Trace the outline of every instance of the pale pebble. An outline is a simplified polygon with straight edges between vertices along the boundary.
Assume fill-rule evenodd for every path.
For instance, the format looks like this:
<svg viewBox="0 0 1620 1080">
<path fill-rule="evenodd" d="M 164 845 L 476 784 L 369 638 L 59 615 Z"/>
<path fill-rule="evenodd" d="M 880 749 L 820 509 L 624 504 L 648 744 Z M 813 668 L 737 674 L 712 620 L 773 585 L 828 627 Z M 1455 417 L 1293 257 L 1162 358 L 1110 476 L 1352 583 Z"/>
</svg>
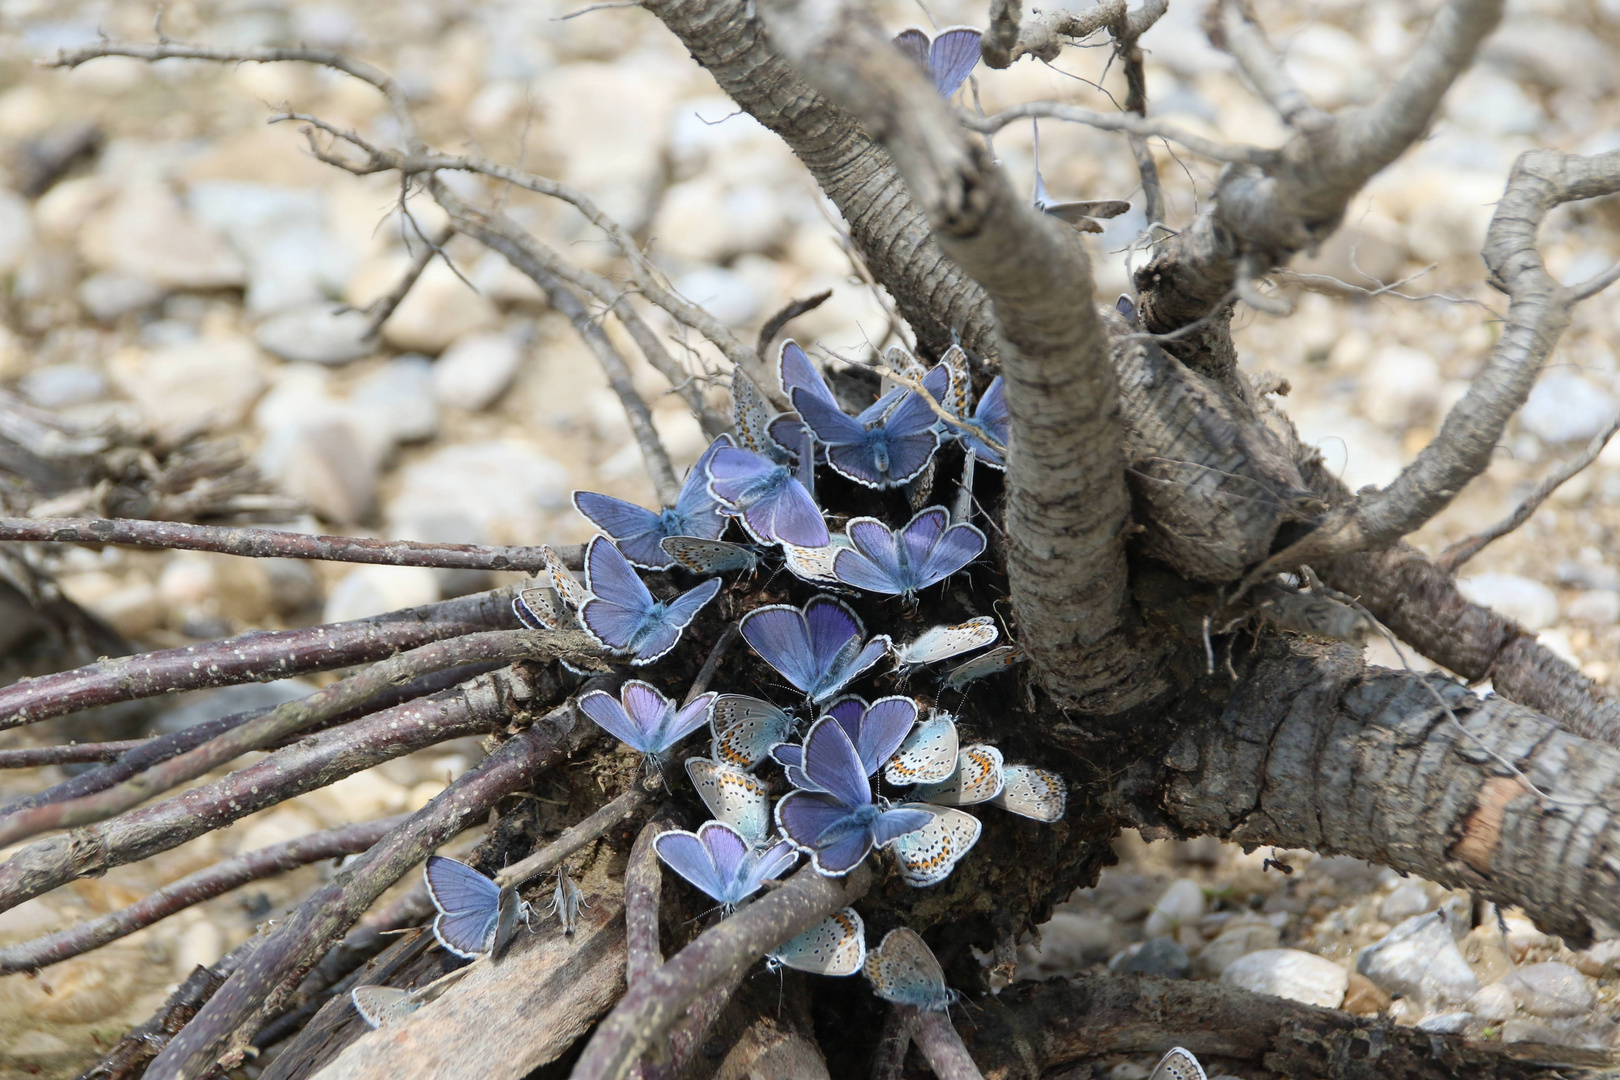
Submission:
<svg viewBox="0 0 1620 1080">
<path fill-rule="evenodd" d="M 1509 1019 L 1515 1015 L 1517 1004 L 1513 990 L 1505 982 L 1497 982 L 1484 987 L 1471 997 L 1467 1003 L 1468 1010 L 1486 1021 L 1498 1023 Z"/>
<path fill-rule="evenodd" d="M 1125 930 L 1116 919 L 1105 913 L 1090 911 L 1060 911 L 1054 913 L 1049 921 L 1041 925 L 1039 943 L 1029 942 L 1021 947 L 1021 968 L 1029 973 L 1020 977 L 1041 978 L 1054 973 L 1073 974 L 1090 964 L 1104 961 L 1124 945 L 1126 938 Z"/>
<path fill-rule="evenodd" d="M 1280 943 L 1280 933 L 1276 928 L 1264 923 L 1250 922 L 1227 928 L 1205 946 L 1197 956 L 1197 967 L 1200 973 L 1212 977 L 1219 976 L 1234 962 L 1244 956 L 1257 952 L 1277 948 Z"/>
<path fill-rule="evenodd" d="M 1409 919 L 1395 927 L 1378 942 L 1360 952 L 1356 969 L 1392 994 L 1440 1005 L 1464 1002 L 1476 992 L 1480 984 L 1458 947 L 1446 918 L 1438 911 Z"/>
<path fill-rule="evenodd" d="M 154 307 L 164 299 L 168 291 L 165 287 L 148 279 L 117 271 L 107 271 L 91 275 L 81 282 L 77 292 L 78 299 L 92 317 L 100 322 L 111 323 L 128 313 Z"/>
<path fill-rule="evenodd" d="M 500 321 L 497 311 L 487 298 L 471 289 L 442 261 L 435 259 L 426 268 L 410 291 L 382 327 L 382 337 L 390 344 L 404 351 L 438 355 L 458 339 L 472 333 L 494 327 Z"/>
<path fill-rule="evenodd" d="M 1406 882 L 1394 889 L 1379 905 L 1379 918 L 1388 923 L 1394 924 L 1429 910 L 1432 904 L 1426 890 L 1417 882 Z"/>
<path fill-rule="evenodd" d="M 1292 949 L 1265 949 L 1237 958 L 1220 975 L 1223 984 L 1328 1008 L 1337 1008 L 1343 1000 L 1349 983 L 1349 971 L 1332 961 L 1314 954 Z"/>
<path fill-rule="evenodd" d="M 1202 888 L 1197 882 L 1190 879 L 1182 878 L 1175 881 L 1156 900 L 1145 921 L 1143 931 L 1148 937 L 1155 937 L 1169 933 L 1184 923 L 1194 922 L 1203 916 L 1205 909 L 1205 899 Z"/>
<path fill-rule="evenodd" d="M 1593 1008 L 1594 996 L 1585 977 L 1574 968 L 1564 963 L 1545 962 L 1521 966 L 1503 981 L 1513 993 L 1520 1007 L 1528 1014 L 1543 1017 L 1565 1017 L 1581 1015 Z"/>
<path fill-rule="evenodd" d="M 495 404 L 511 385 L 524 360 L 524 349 L 513 335 L 500 332 L 481 332 L 463 336 L 443 352 L 433 368 L 433 391 L 439 404 L 472 412 L 484 410 Z"/>
<path fill-rule="evenodd" d="M 200 431 L 228 429 L 240 423 L 264 388 L 261 354 L 251 341 L 235 336 L 216 336 L 150 350 L 131 347 L 119 351 L 108 362 L 108 372 L 115 386 L 135 403 L 146 421 L 163 437 L 175 441 Z"/>
<path fill-rule="evenodd" d="M 1620 620 L 1620 591 L 1609 590 L 1590 590 L 1579 593 L 1565 606 L 1566 615 L 1573 621 L 1598 626 L 1611 626 Z"/>
<path fill-rule="evenodd" d="M 184 981 L 197 967 L 210 967 L 221 959 L 225 950 L 224 937 L 219 928 L 205 918 L 194 922 L 183 931 L 175 947 L 174 960 L 175 977 Z"/>
<path fill-rule="evenodd" d="M 1518 575 L 1494 572 L 1487 572 L 1457 579 L 1458 590 L 1470 601 L 1488 607 L 1534 631 L 1543 630 L 1555 624 L 1559 615 L 1559 606 L 1556 594 L 1544 584 Z"/>
<path fill-rule="evenodd" d="M 187 214 L 179 199 L 166 187 L 157 181 L 138 181 L 128 184 L 111 203 L 90 217 L 79 231 L 79 249 L 86 262 L 95 269 L 122 272 L 172 289 L 215 289 L 244 285 L 247 271 L 242 259 L 217 233 Z"/>
<path fill-rule="evenodd" d="M 327 600 L 322 622 L 346 621 L 436 602 L 441 598 L 438 580 L 431 568 L 372 565 L 360 567 L 346 574 L 332 590 Z"/>
<path fill-rule="evenodd" d="M 335 366 L 348 363 L 372 354 L 376 348 L 375 339 L 368 336 L 369 316 L 363 311 L 342 308 L 327 301 L 317 301 L 279 311 L 260 323 L 254 334 L 260 347 L 284 360 Z"/>
<path fill-rule="evenodd" d="M 1587 441 L 1606 429 L 1616 413 L 1617 403 L 1613 396 L 1583 376 L 1566 369 L 1554 369 L 1545 373 L 1530 394 L 1518 416 L 1521 425 L 1546 443 L 1556 444 Z"/>
</svg>

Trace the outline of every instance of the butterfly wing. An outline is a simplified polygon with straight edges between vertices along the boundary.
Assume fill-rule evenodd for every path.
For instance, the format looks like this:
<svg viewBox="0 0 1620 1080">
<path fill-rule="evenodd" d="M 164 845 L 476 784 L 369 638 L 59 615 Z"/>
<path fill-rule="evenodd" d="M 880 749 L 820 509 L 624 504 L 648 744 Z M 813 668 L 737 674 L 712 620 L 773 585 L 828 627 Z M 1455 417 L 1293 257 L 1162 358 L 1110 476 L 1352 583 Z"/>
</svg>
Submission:
<svg viewBox="0 0 1620 1080">
<path fill-rule="evenodd" d="M 918 888 L 934 885 L 945 879 L 964 855 L 977 843 L 982 831 L 982 824 L 976 817 L 960 810 L 904 804 L 901 810 L 919 810 L 929 813 L 930 820 L 923 827 L 897 837 L 892 845 L 901 875 L 910 886 Z"/>
<path fill-rule="evenodd" d="M 979 431 L 987 435 L 1003 447 L 1007 445 L 1009 418 L 1005 397 L 1005 384 L 1002 376 L 997 375 L 975 409 L 973 422 Z M 1004 456 L 970 431 L 963 436 L 964 444 L 971 450 L 979 461 L 999 470 L 1005 467 Z"/>
<path fill-rule="evenodd" d="M 710 575 L 734 571 L 752 572 L 756 568 L 758 560 L 754 552 L 745 546 L 724 541 L 683 536 L 664 537 L 659 543 L 666 555 L 693 574 Z"/>
<path fill-rule="evenodd" d="M 656 601 L 625 558 L 611 542 L 602 537 L 596 537 L 589 544 L 586 554 L 586 585 L 591 597 L 580 606 L 579 616 L 582 627 L 604 647 L 620 652 L 630 649 L 641 634 Z"/>
<path fill-rule="evenodd" d="M 1148 1080 L 1207 1080 L 1207 1076 L 1201 1065 L 1192 1053 L 1181 1047 L 1173 1047 L 1158 1063 Z"/>
<path fill-rule="evenodd" d="M 930 41 L 927 33 L 920 28 L 912 27 L 904 30 L 894 36 L 893 43 L 900 52 L 911 60 L 923 71 L 928 71 Z"/>
<path fill-rule="evenodd" d="M 497 920 L 501 889 L 494 882 L 467 865 L 441 856 L 428 856 L 424 872 L 430 895 L 439 912 L 434 921 L 434 934 L 442 946 L 461 957 L 473 957 L 486 950 L 488 940 Z"/>
<path fill-rule="evenodd" d="M 781 965 L 816 974 L 831 976 L 847 976 L 860 972 L 865 960 L 864 922 L 853 908 L 846 908 L 834 913 L 816 926 L 780 946 L 767 956 Z"/>
<path fill-rule="evenodd" d="M 655 746 L 654 735 L 656 728 L 644 729 L 627 711 L 618 699 L 602 690 L 594 690 L 580 697 L 577 707 L 594 722 L 616 738 L 642 753 L 649 754 L 660 752 Z M 647 684 L 630 683 L 626 685 L 626 691 L 631 686 Z"/>
<path fill-rule="evenodd" d="M 574 491 L 572 499 L 576 509 L 615 541 L 626 558 L 635 564 L 655 569 L 663 569 L 669 565 L 669 559 L 657 545 L 665 533 L 663 515 L 620 499 L 590 491 Z"/>
<path fill-rule="evenodd" d="M 1021 650 L 1015 645 L 1003 645 L 957 666 L 948 673 L 944 681 L 945 688 L 959 691 L 970 682 L 1004 672 L 1022 659 Z"/>
<path fill-rule="evenodd" d="M 756 609 L 743 617 L 740 626 L 741 634 L 755 652 L 796 688 L 806 692 L 819 675 L 804 612 L 797 608 L 785 605 L 774 605 Z"/>
<path fill-rule="evenodd" d="M 880 698 L 862 713 L 856 743 L 857 751 L 868 776 L 874 775 L 882 765 L 890 759 L 902 744 L 918 719 L 918 706 L 912 698 L 901 696 Z"/>
<path fill-rule="evenodd" d="M 693 757 L 686 761 L 687 772 L 705 805 L 716 819 L 732 828 L 752 844 L 758 844 L 771 830 L 771 814 L 768 784 L 746 772 L 699 757 Z"/>
<path fill-rule="evenodd" d="M 761 699 L 740 695 L 724 695 L 715 699 L 710 718 L 714 734 L 713 753 L 715 761 L 740 769 L 751 769 L 769 755 L 771 747 L 784 742 L 792 734 L 793 720 L 779 708 Z"/>
<path fill-rule="evenodd" d="M 709 464 L 717 450 L 734 446 L 730 436 L 722 434 L 715 439 L 689 471 L 674 507 L 676 535 L 695 537 L 710 541 L 717 539 L 725 529 L 726 520 L 720 504 L 709 489 Z"/>
<path fill-rule="evenodd" d="M 717 871 L 709 848 L 697 834 L 682 830 L 671 830 L 658 835 L 653 842 L 654 850 L 661 860 L 683 878 L 712 898 L 722 902 L 729 883 Z"/>
<path fill-rule="evenodd" d="M 699 827 L 697 834 L 707 851 L 719 881 L 725 884 L 727 895 L 715 897 L 726 903 L 735 903 L 743 897 L 733 895 L 742 878 L 751 845 L 742 835 L 725 823 L 718 821 L 709 821 Z"/>
<path fill-rule="evenodd" d="M 939 782 L 948 778 L 955 770 L 959 751 L 956 725 L 949 715 L 941 713 L 936 715 L 913 730 L 884 768 L 884 776 L 891 783 L 898 785 Z"/>
<path fill-rule="evenodd" d="M 1046 823 L 1054 822 L 1062 818 L 1066 809 L 1066 785 L 1061 776 L 1048 770 L 1022 765 L 1009 765 L 1004 768 L 1004 785 L 1000 793 L 989 802 L 1012 813 Z"/>
<path fill-rule="evenodd" d="M 751 895 L 766 881 L 777 879 L 791 869 L 798 859 L 800 853 L 788 841 L 780 841 L 765 850 L 750 853 L 745 862 L 740 875 L 741 879 L 739 883 L 745 889 L 744 896 Z"/>
<path fill-rule="evenodd" d="M 845 531 L 854 546 L 835 553 L 832 562 L 833 571 L 840 581 L 863 591 L 891 595 L 909 591 L 910 576 L 894 534 L 884 523 L 874 518 L 854 518 L 848 524 Z"/>
<path fill-rule="evenodd" d="M 800 480 L 792 476 L 785 476 L 772 495 L 745 514 L 745 520 L 764 542 L 792 544 L 803 547 L 821 547 L 830 543 L 830 535 L 819 507 Z"/>
<path fill-rule="evenodd" d="M 812 725 L 805 739 L 802 769 L 817 788 L 828 793 L 851 809 L 869 805 L 872 801 L 871 787 L 862 761 L 844 728 L 832 717 L 824 717 Z"/>
<path fill-rule="evenodd" d="M 774 459 L 781 454 L 781 447 L 775 444 L 768 433 L 772 412 L 764 396 L 755 383 L 741 371 L 735 371 L 731 387 L 734 422 L 738 438 L 744 448 L 756 454 Z"/>
<path fill-rule="evenodd" d="M 351 989 L 351 999 L 358 1013 L 372 1029 L 395 1025 L 422 1006 L 423 1002 L 410 991 L 395 987 L 369 984 Z"/>
<path fill-rule="evenodd" d="M 864 626 L 853 610 L 837 598 L 822 594 L 812 598 L 803 609 L 803 620 L 813 682 L 822 682 L 833 669 L 846 649 L 858 643 L 864 635 Z M 830 697 L 834 690 L 820 696 Z"/>
<path fill-rule="evenodd" d="M 555 551 L 548 546 L 542 545 L 542 554 L 545 567 L 553 589 L 557 592 L 560 598 L 568 607 L 577 611 L 588 597 L 586 590 L 570 570 L 569 571 Z"/>
<path fill-rule="evenodd" d="M 978 616 L 959 624 L 934 626 L 898 651 L 897 660 L 902 667 L 914 667 L 938 662 L 993 643 L 1000 634 L 992 616 Z"/>
<path fill-rule="evenodd" d="M 953 806 L 973 805 L 989 801 L 1001 793 L 1005 781 L 1002 751 L 993 746 L 980 744 L 962 748 L 959 752 L 957 766 L 952 775 L 944 781 L 934 784 L 920 785 L 913 794 L 916 799 L 930 803 Z"/>
<path fill-rule="evenodd" d="M 954 95 L 979 61 L 981 53 L 981 32 L 976 28 L 959 26 L 948 28 L 938 33 L 931 42 L 927 67 L 939 93 L 947 99 Z"/>
<path fill-rule="evenodd" d="M 869 952 L 864 970 L 878 996 L 888 1001 L 930 1011 L 944 1011 L 955 997 L 946 984 L 943 970 L 937 959 L 916 932 L 906 927 L 901 927 L 887 934 L 878 948 Z"/>
<path fill-rule="evenodd" d="M 951 526 L 942 533 L 923 559 L 912 563 L 917 581 L 917 588 L 925 588 L 956 574 L 983 554 L 987 542 L 985 536 L 977 527 L 967 523 L 959 523 Z"/>
<path fill-rule="evenodd" d="M 892 644 L 887 635 L 880 635 L 871 639 L 857 650 L 853 642 L 841 655 L 834 675 L 827 680 L 824 689 L 817 694 L 815 700 L 820 701 L 837 693 L 880 661 L 891 650 Z"/>
</svg>

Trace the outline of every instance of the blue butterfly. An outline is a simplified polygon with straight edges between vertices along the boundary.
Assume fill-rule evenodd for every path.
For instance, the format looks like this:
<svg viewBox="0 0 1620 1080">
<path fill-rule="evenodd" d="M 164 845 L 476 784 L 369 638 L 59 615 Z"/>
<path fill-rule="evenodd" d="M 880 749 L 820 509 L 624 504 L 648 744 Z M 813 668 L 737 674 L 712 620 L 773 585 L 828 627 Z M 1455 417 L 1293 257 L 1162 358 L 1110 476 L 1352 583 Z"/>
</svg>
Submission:
<svg viewBox="0 0 1620 1080">
<path fill-rule="evenodd" d="M 579 698 L 578 707 L 604 730 L 650 758 L 660 758 L 673 747 L 707 721 L 709 708 L 717 695 L 713 691 L 702 695 L 680 709 L 656 688 L 638 679 L 624 683 L 618 698 L 602 690 L 591 691 Z"/>
<path fill-rule="evenodd" d="M 787 543 L 805 547 L 823 547 L 831 541 L 820 509 L 802 479 L 787 467 L 759 454 L 737 448 L 721 448 L 709 464 L 710 490 L 742 523 L 746 531 L 757 541 L 763 543 Z M 801 466 L 812 456 L 809 450 L 801 453 Z"/>
<path fill-rule="evenodd" d="M 611 537 L 630 563 L 648 569 L 668 569 L 675 560 L 659 544 L 665 537 L 693 537 L 713 541 L 725 530 L 726 516 L 709 489 L 708 464 L 719 449 L 735 445 L 728 435 L 720 435 L 710 446 L 689 472 L 674 507 L 654 512 L 629 502 L 595 492 L 575 491 L 572 501 L 579 511 Z"/>
<path fill-rule="evenodd" d="M 582 627 L 600 644 L 614 653 L 629 654 L 633 665 L 646 665 L 666 655 L 678 642 L 683 630 L 722 587 L 721 579 L 713 578 L 667 602 L 656 600 L 617 548 L 607 538 L 599 536 L 590 541 L 585 559 L 587 597 L 577 613 Z"/>
<path fill-rule="evenodd" d="M 926 31 L 913 27 L 896 34 L 892 41 L 898 49 L 926 71 L 942 96 L 949 100 L 967 78 L 981 57 L 981 30 L 966 26 L 953 26 L 941 31 L 930 40 Z"/>
<path fill-rule="evenodd" d="M 742 636 L 759 655 L 811 701 L 820 703 L 839 693 L 843 687 L 877 663 L 889 650 L 890 639 L 883 635 L 864 642 L 864 626 L 853 611 L 834 597 L 819 595 L 808 601 L 802 609 L 782 604 L 759 608 L 745 615 L 740 624 Z"/>
<path fill-rule="evenodd" d="M 797 789 L 784 796 L 776 806 L 776 819 L 783 836 L 795 846 L 809 853 L 816 871 L 828 876 L 841 876 L 853 870 L 876 847 L 886 847 L 903 835 L 926 826 L 935 818 L 930 811 L 913 809 L 887 809 L 885 803 L 875 802 L 863 762 L 842 725 L 827 716 L 813 724 L 804 742 L 803 773 L 815 790 Z"/>
<path fill-rule="evenodd" d="M 498 957 L 515 932 L 518 920 L 529 918 L 531 911 L 529 905 L 518 897 L 514 885 L 501 886 L 464 863 L 432 854 L 426 861 L 424 873 L 430 896 L 438 912 L 433 924 L 433 935 L 445 949 L 459 956 L 470 958 L 486 952 Z"/>
<path fill-rule="evenodd" d="M 930 507 L 918 513 L 900 531 L 895 531 L 876 518 L 854 518 L 847 525 L 846 532 L 853 546 L 835 552 L 832 570 L 840 582 L 868 592 L 907 597 L 958 572 L 983 553 L 987 541 L 982 532 L 970 523 L 949 524 L 949 515 L 942 507 Z"/>
<path fill-rule="evenodd" d="M 837 473 L 870 488 L 890 488 L 909 482 L 925 471 L 939 445 L 934 409 L 922 396 L 905 389 L 891 391 L 854 418 L 843 412 L 823 378 L 794 341 L 784 341 L 779 359 L 782 383 L 800 417 L 827 451 L 827 462 Z M 937 401 L 943 400 L 949 388 L 950 372 L 939 365 L 925 375 L 922 386 Z M 809 548 L 823 544 L 800 544 Z"/>
<path fill-rule="evenodd" d="M 728 912 L 762 887 L 764 881 L 779 877 L 792 867 L 799 857 L 792 845 L 780 841 L 765 850 L 757 850 L 739 833 L 723 822 L 711 821 L 701 826 L 696 834 L 680 830 L 665 831 L 654 840 L 654 850 L 663 861 L 689 882 L 720 903 Z"/>
</svg>

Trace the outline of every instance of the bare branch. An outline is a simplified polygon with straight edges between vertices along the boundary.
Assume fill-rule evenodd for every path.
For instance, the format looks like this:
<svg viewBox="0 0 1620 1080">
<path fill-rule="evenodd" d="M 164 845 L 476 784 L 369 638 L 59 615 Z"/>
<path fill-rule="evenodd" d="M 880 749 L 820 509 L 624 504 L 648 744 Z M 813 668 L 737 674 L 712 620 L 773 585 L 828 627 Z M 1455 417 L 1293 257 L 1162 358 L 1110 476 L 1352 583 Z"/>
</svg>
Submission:
<svg viewBox="0 0 1620 1080">
<path fill-rule="evenodd" d="M 0 750 L 0 769 L 30 768 L 64 764 L 83 764 L 113 761 L 126 752 L 139 748 L 151 740 L 137 739 L 121 741 L 18 748 Z"/>
<path fill-rule="evenodd" d="M 817 308 L 832 296 L 832 290 L 828 289 L 805 298 L 792 301 L 767 320 L 761 329 L 756 344 L 756 353 L 763 362 L 767 363 L 771 346 L 782 329 L 791 321 Z"/>
<path fill-rule="evenodd" d="M 259 749 L 363 703 L 388 686 L 435 671 L 471 663 L 565 656 L 579 666 L 601 664 L 599 651 L 583 634 L 525 630 L 482 632 L 433 643 L 390 657 L 302 699 L 287 702 L 105 790 L 72 800 L 49 803 L 24 812 L 0 815 L 0 847 L 49 829 L 66 828 L 103 820 L 199 776 L 247 752 Z"/>
<path fill-rule="evenodd" d="M 322 831 L 248 852 L 179 879 L 126 908 L 77 924 L 68 929 L 38 939 L 0 947 L 0 975 L 38 969 L 86 953 L 193 906 L 255 881 L 312 863 L 364 851 L 405 819 L 405 814 Z"/>
<path fill-rule="evenodd" d="M 454 230 L 447 225 L 428 243 L 420 246 L 403 274 L 390 291 L 367 306 L 368 322 L 364 337 L 368 339 L 375 338 L 383 326 L 403 301 L 433 258 L 442 253 L 442 248 L 454 235 Z"/>
<path fill-rule="evenodd" d="M 542 849 L 496 873 L 495 880 L 501 885 L 520 884 L 559 867 L 567 857 L 599 838 L 607 831 L 639 811 L 648 803 L 650 797 L 643 787 L 634 786 L 604 805 L 584 819 L 566 829 Z"/>
<path fill-rule="evenodd" d="M 1126 111 L 1140 117 L 1146 118 L 1147 109 L 1145 67 L 1138 39 L 1168 11 L 1168 0 L 1148 0 L 1136 12 L 1126 15 L 1122 3 L 1120 14 L 1108 24 L 1115 41 L 1115 53 L 1122 61 L 1127 84 Z M 1150 229 L 1165 219 L 1165 205 L 1157 166 L 1146 139 L 1139 134 L 1129 133 L 1127 139 L 1137 164 L 1143 190 L 1144 213 Z"/>
<path fill-rule="evenodd" d="M 611 1014 L 600 1023 L 575 1067 L 572 1080 L 624 1080 L 635 1064 L 680 1020 L 690 1004 L 712 988 L 734 977 L 773 947 L 801 933 L 832 912 L 863 896 L 871 884 L 871 872 L 862 866 L 843 879 L 826 878 L 805 866 L 779 888 L 747 905 L 709 929 L 639 984 L 631 986 Z"/>
<path fill-rule="evenodd" d="M 1002 70 L 1027 54 L 1047 63 L 1056 60 L 1067 43 L 1080 41 L 1123 19 L 1127 8 L 1126 0 L 1105 0 L 1082 12 L 1072 12 L 1055 7 L 1032 11 L 1028 17 L 1020 19 L 1019 3 L 1006 0 L 995 0 L 991 7 L 990 26 L 982 41 L 982 57 L 988 66 Z"/>
<path fill-rule="evenodd" d="M 1266 561 L 1246 581 L 1279 569 L 1363 549 L 1386 546 L 1417 529 L 1445 508 L 1465 485 L 1487 468 L 1507 422 L 1526 400 L 1544 362 L 1568 324 L 1575 301 L 1546 271 L 1536 247 L 1536 234 L 1546 215 L 1558 205 L 1620 191 L 1620 151 L 1588 158 L 1539 149 L 1520 156 L 1488 231 L 1484 256 L 1494 284 L 1510 297 L 1504 328 L 1483 370 L 1477 375 L 1464 397 L 1450 410 L 1437 437 L 1387 486 L 1329 512 L 1315 531 Z"/>
<path fill-rule="evenodd" d="M 0 518 L 0 541 L 21 541 L 119 545 L 147 548 L 208 551 L 253 558 L 290 558 L 385 565 L 539 573 L 545 568 L 540 547 L 508 547 L 465 544 L 447 544 L 294 533 L 271 529 L 196 525 L 181 522 L 128 519 L 46 519 Z"/>
<path fill-rule="evenodd" d="M 121 657 L 0 687 L 0 729 L 11 728 L 89 708 L 194 689 L 268 681 L 382 659 L 399 651 L 436 641 L 516 623 L 510 607 L 511 589 L 500 589 L 354 621 L 286 631 L 256 632 L 205 644 Z"/>
<path fill-rule="evenodd" d="M 906 1056 L 911 1044 L 911 1022 L 901 1006 L 890 1004 L 886 1010 L 883 1024 L 872 1056 L 870 1080 L 902 1080 Z"/>
<path fill-rule="evenodd" d="M 945 1012 L 919 1010 L 909 1007 L 902 1007 L 902 1013 L 907 1015 L 912 1037 L 932 1068 L 937 1080 L 985 1080 Z"/>
<path fill-rule="evenodd" d="M 1221 142 L 1188 132 L 1170 123 L 1129 113 L 1106 113 L 1077 106 L 1050 102 L 1026 102 L 985 117 L 959 112 L 956 118 L 968 129 L 982 133 L 994 133 L 1019 120 L 1032 117 L 1053 119 L 1081 124 L 1105 131 L 1116 131 L 1146 138 L 1159 137 L 1179 144 L 1196 154 L 1217 161 L 1265 167 L 1275 163 L 1279 152 L 1262 148 Z"/>
<path fill-rule="evenodd" d="M 378 713 L 300 741 L 217 780 L 114 818 L 40 840 L 16 852 L 0 868 L 0 911 L 77 878 L 144 859 L 252 813 L 418 749 L 472 734 L 488 733 L 506 722 L 513 706 L 545 705 L 563 693 L 543 672 L 509 667 L 479 678 L 453 690 Z"/>
<path fill-rule="evenodd" d="M 1606 429 L 1594 437 L 1580 454 L 1555 468 L 1519 504 L 1508 516 L 1481 531 L 1449 545 L 1434 562 L 1443 573 L 1452 574 L 1487 545 L 1514 531 L 1527 521 L 1547 498 L 1566 482 L 1593 463 L 1620 428 L 1620 415 Z"/>
<path fill-rule="evenodd" d="M 446 840 L 484 817 L 501 798 L 531 786 L 539 775 L 579 748 L 592 735 L 576 719 L 571 707 L 564 707 L 506 742 L 484 762 L 467 773 L 310 896 L 255 951 L 152 1063 L 150 1074 L 194 1080 L 208 1072 L 225 1053 L 244 1047 L 258 1026 L 278 1011 L 300 977 L 385 889 Z"/>
<path fill-rule="evenodd" d="M 1221 32 L 1216 42 L 1233 56 L 1243 74 L 1263 99 L 1272 106 L 1287 125 L 1304 133 L 1317 132 L 1333 122 L 1332 117 L 1314 106 L 1286 73 L 1282 57 L 1275 52 L 1245 0 L 1222 0 L 1218 14 Z"/>
</svg>

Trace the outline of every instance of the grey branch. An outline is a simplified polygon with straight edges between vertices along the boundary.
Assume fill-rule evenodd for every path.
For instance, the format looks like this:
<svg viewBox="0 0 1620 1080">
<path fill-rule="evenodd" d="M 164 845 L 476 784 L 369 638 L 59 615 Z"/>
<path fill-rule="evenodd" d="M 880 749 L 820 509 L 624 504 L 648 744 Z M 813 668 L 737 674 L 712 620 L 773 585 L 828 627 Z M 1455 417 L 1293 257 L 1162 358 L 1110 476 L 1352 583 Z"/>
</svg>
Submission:
<svg viewBox="0 0 1620 1080">
<path fill-rule="evenodd" d="M 1616 416 L 1607 429 L 1594 437 L 1580 454 L 1555 468 L 1524 498 L 1508 516 L 1485 529 L 1448 546 L 1436 560 L 1436 564 L 1444 573 L 1452 574 L 1487 545 L 1514 531 L 1526 522 L 1547 498 L 1566 482 L 1584 470 L 1596 460 L 1616 433 L 1620 431 L 1620 416 Z"/>
<path fill-rule="evenodd" d="M 710 990 L 733 977 L 772 948 L 808 929 L 825 916 L 863 896 L 871 884 L 871 872 L 862 866 L 843 879 L 826 878 L 804 866 L 781 887 L 752 902 L 708 930 L 637 985 L 631 986 L 610 1015 L 598 1026 L 572 1073 L 572 1080 L 624 1080 L 636 1063 L 682 1018 L 688 1006 Z"/>
<path fill-rule="evenodd" d="M 0 947 L 0 974 L 31 971 L 89 952 L 188 908 L 255 881 L 319 861 L 364 851 L 405 819 L 403 815 L 322 831 L 241 854 L 182 878 L 127 907 L 38 939 Z"/>
<path fill-rule="evenodd" d="M 568 856 L 600 837 L 609 829 L 633 815 L 646 805 L 649 797 L 643 788 L 636 786 L 618 796 L 579 822 L 569 827 L 543 848 L 524 859 L 497 872 L 494 879 L 500 884 L 520 884 L 559 867 Z"/>
<path fill-rule="evenodd" d="M 532 786 L 535 778 L 579 747 L 582 729 L 570 706 L 552 714 L 511 739 L 476 768 L 467 773 L 311 895 L 255 951 L 152 1063 L 150 1075 L 195 1080 L 207 1073 L 226 1052 L 244 1047 L 259 1024 L 277 1012 L 299 979 L 386 888 L 456 833 L 483 818 L 501 798 Z"/>
<path fill-rule="evenodd" d="M 547 705 L 561 693 L 554 683 L 523 667 L 508 667 L 478 678 L 451 691 L 395 707 L 296 742 L 226 776 L 108 820 L 42 839 L 15 852 L 0 868 L 0 911 L 80 877 L 98 875 L 113 867 L 139 861 L 263 809 L 417 749 L 469 735 L 488 733 L 507 721 L 511 708 Z"/>
<path fill-rule="evenodd" d="M 938 1080 L 984 1080 L 984 1076 L 973 1060 L 945 1011 L 921 1011 L 908 1007 L 902 1007 L 902 1015 L 908 1013 L 912 1038 L 931 1066 Z"/>
</svg>

